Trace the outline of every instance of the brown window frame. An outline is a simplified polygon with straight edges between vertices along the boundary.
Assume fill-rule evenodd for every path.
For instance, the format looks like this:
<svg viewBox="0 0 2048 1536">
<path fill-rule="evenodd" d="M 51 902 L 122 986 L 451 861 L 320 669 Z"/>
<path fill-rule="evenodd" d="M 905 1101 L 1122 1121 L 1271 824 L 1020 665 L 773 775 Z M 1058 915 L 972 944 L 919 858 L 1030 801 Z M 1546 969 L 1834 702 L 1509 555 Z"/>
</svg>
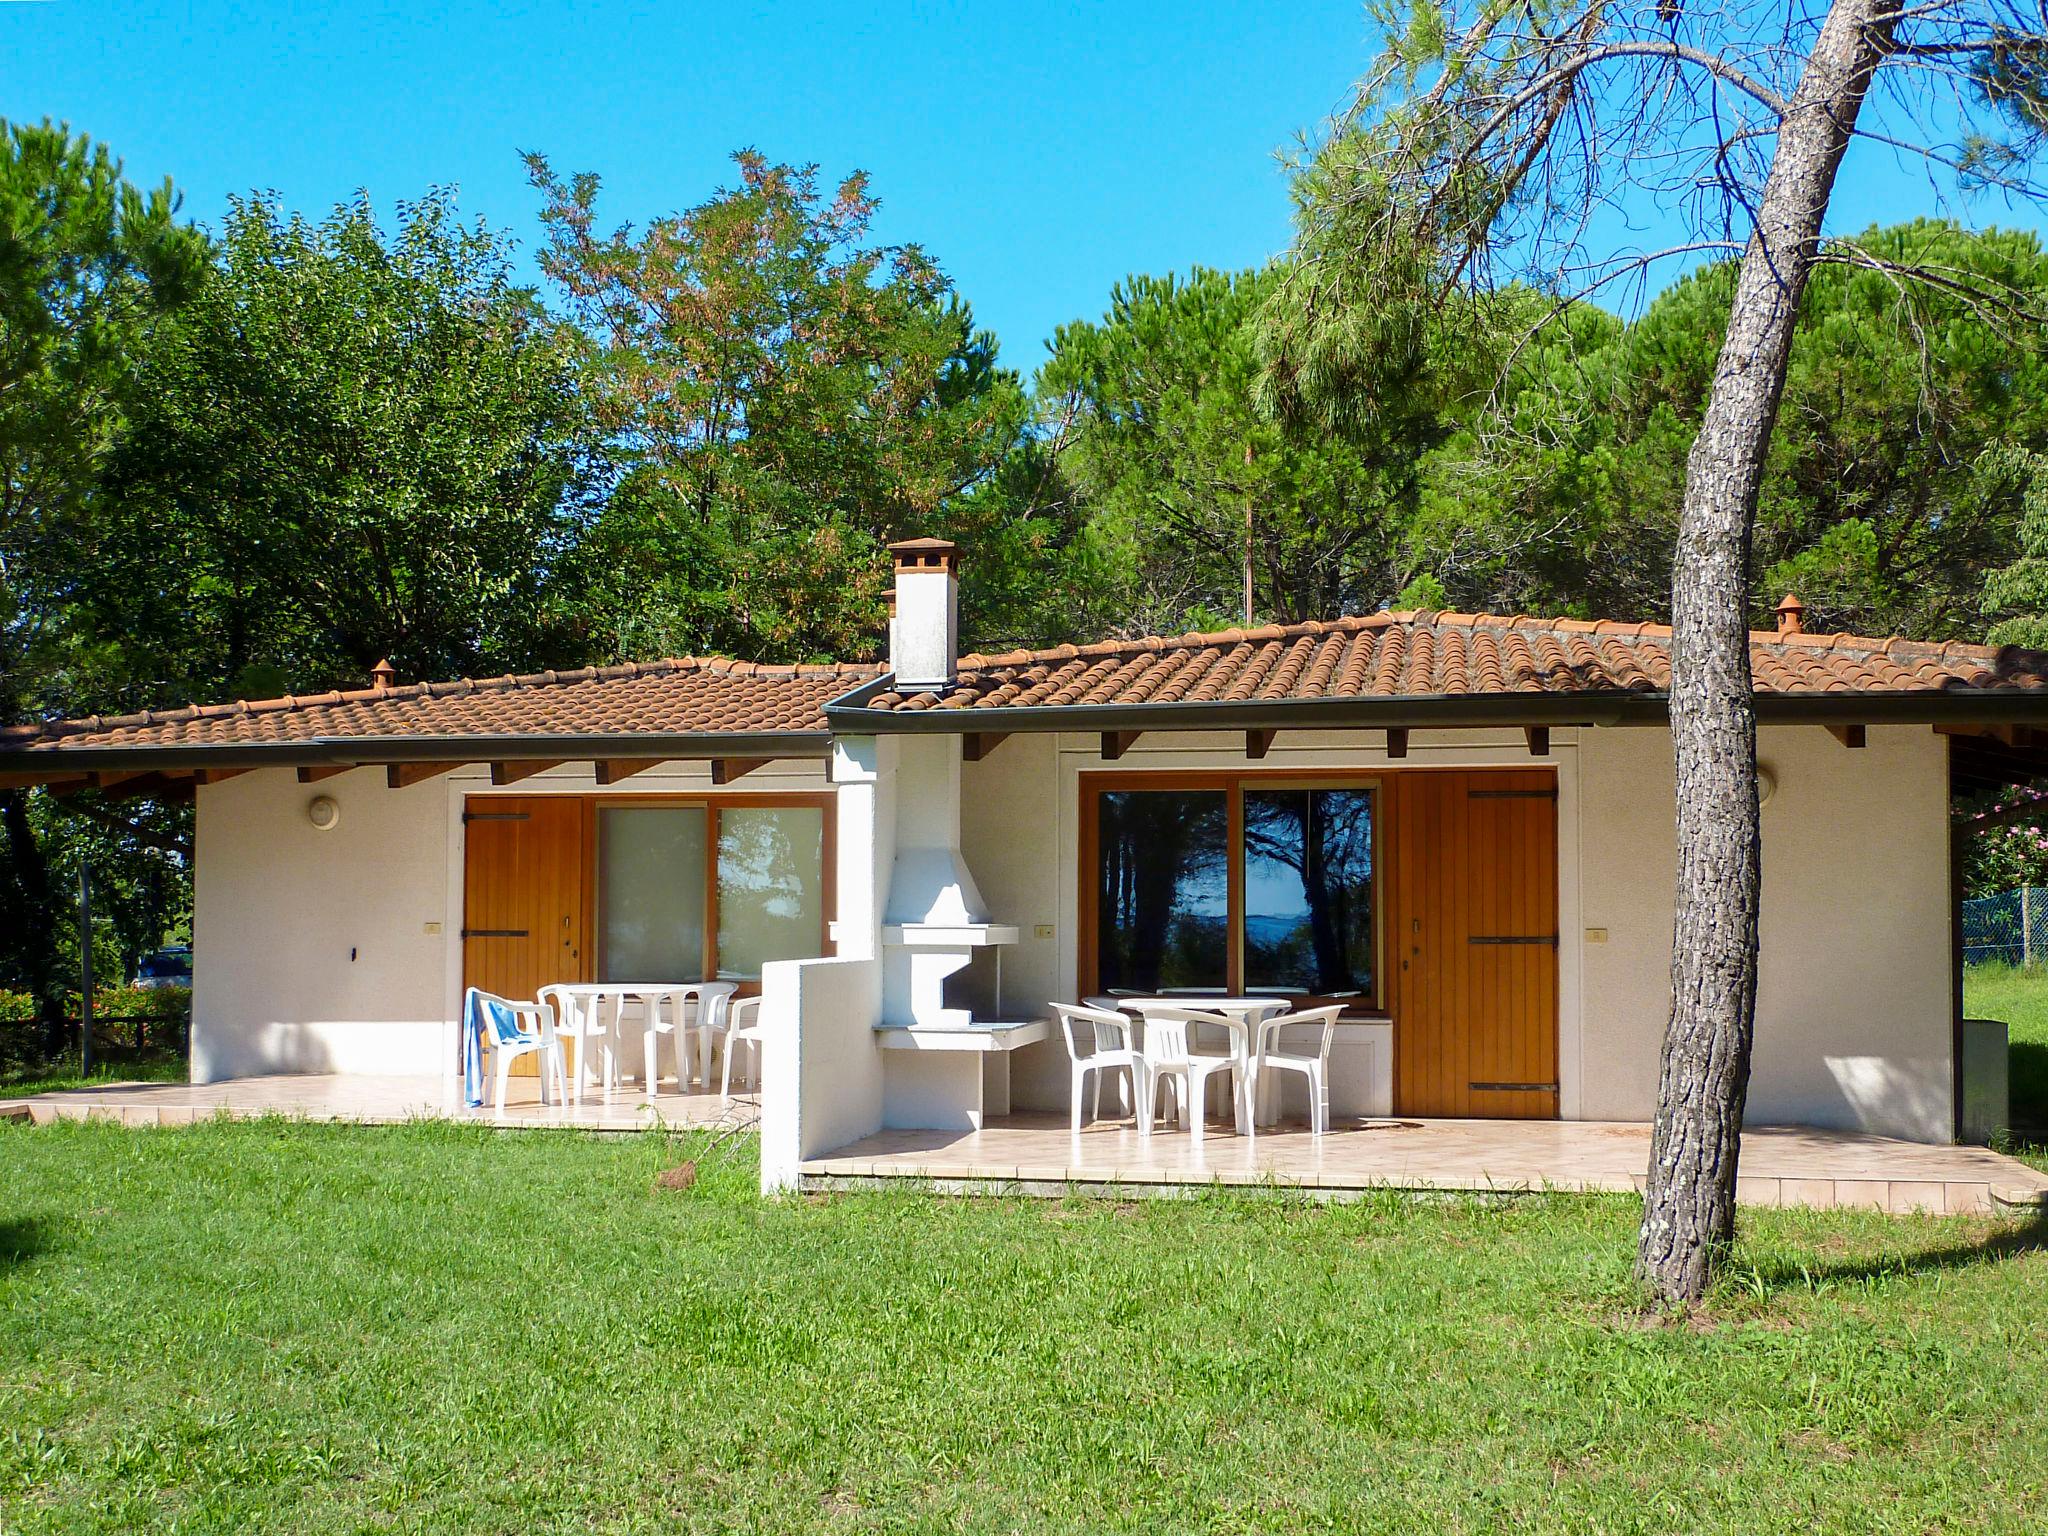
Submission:
<svg viewBox="0 0 2048 1536">
<path fill-rule="evenodd" d="M 1372 791 L 1373 907 L 1374 955 L 1371 997 L 1325 997 L 1318 994 L 1291 994 L 1296 1006 L 1342 1005 L 1348 1015 L 1383 1017 L 1385 931 L 1384 884 L 1386 861 L 1382 840 L 1387 774 L 1375 771 L 1272 769 L 1173 769 L 1084 772 L 1079 775 L 1079 912 L 1077 996 L 1100 993 L 1099 912 L 1100 884 L 1100 801 L 1103 793 L 1137 790 L 1215 790 L 1226 794 L 1227 947 L 1225 992 L 1241 996 L 1244 984 L 1244 844 L 1243 795 L 1246 788 L 1366 789 Z"/>
<path fill-rule="evenodd" d="M 705 980 L 716 977 L 718 916 L 717 865 L 720 809 L 789 808 L 815 807 L 823 812 L 821 855 L 822 860 L 820 957 L 836 953 L 830 932 L 837 910 L 836 871 L 836 797 L 830 792 L 680 792 L 658 791 L 577 795 L 582 804 L 585 880 L 584 903 L 586 931 L 591 934 L 591 979 L 603 975 L 605 935 L 599 903 L 601 849 L 597 812 L 605 808 L 659 808 L 669 806 L 702 806 L 707 813 L 704 871 L 704 929 L 700 970 Z M 758 979 L 741 982 L 738 995 L 753 996 L 759 991 Z"/>
</svg>

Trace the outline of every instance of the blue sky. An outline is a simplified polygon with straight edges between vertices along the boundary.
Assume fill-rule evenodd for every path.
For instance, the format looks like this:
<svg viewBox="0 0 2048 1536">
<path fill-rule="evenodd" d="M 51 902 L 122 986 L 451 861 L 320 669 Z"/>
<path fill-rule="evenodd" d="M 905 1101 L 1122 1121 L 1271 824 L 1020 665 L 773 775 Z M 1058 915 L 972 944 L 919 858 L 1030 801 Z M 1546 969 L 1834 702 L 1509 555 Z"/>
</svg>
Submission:
<svg viewBox="0 0 2048 1536">
<path fill-rule="evenodd" d="M 1030 371 L 1057 324 L 1102 313 L 1112 283 L 1131 272 L 1255 264 L 1287 245 L 1289 204 L 1276 153 L 1339 106 L 1368 60 L 1369 32 L 1360 0 L 1074 6 L 710 5 L 387 3 L 249 5 L 0 3 L 0 116 L 61 119 L 109 144 L 140 182 L 174 177 L 194 218 L 214 222 L 230 194 L 264 186 L 315 212 L 365 186 L 383 208 L 436 182 L 459 185 L 464 207 L 533 244 L 537 209 L 517 152 L 540 148 L 562 169 L 602 173 L 612 217 L 639 219 L 699 202 L 731 172 L 726 155 L 743 144 L 835 174 L 865 167 L 884 204 L 879 237 L 924 243 L 1003 342 L 1006 360 Z M 1866 151 L 1844 170 L 1834 229 L 1931 210 L 1925 181 Z M 1663 242 L 1662 214 L 1643 208 L 1636 240 Z"/>
</svg>

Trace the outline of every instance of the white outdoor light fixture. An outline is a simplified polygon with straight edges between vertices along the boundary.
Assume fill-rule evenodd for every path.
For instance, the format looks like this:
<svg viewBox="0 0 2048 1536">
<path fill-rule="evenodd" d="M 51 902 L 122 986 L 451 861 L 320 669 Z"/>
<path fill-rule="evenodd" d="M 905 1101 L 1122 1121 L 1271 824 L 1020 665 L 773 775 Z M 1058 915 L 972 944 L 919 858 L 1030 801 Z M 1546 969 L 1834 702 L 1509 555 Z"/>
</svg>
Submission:
<svg viewBox="0 0 2048 1536">
<path fill-rule="evenodd" d="M 318 795 L 309 800 L 306 807 L 307 818 L 314 828 L 321 831 L 331 830 L 338 824 L 340 812 L 338 802 L 329 795 Z"/>
<path fill-rule="evenodd" d="M 1767 805 L 1776 793 L 1778 786 L 1776 770 L 1767 764 L 1759 763 L 1757 767 L 1757 787 L 1759 808 Z"/>
</svg>

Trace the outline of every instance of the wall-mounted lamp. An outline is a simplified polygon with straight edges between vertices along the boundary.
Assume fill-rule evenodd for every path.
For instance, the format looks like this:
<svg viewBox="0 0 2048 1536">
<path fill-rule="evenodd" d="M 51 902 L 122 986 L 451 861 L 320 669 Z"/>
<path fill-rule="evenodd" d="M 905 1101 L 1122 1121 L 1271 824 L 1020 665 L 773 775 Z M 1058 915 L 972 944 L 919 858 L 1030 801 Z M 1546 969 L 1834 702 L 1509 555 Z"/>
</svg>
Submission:
<svg viewBox="0 0 2048 1536">
<path fill-rule="evenodd" d="M 1777 772 L 1771 766 L 1759 763 L 1757 769 L 1757 790 L 1759 807 L 1767 805 L 1776 793 L 1778 786 Z"/>
<path fill-rule="evenodd" d="M 316 830 L 325 831 L 331 830 L 338 824 L 340 813 L 339 806 L 336 800 L 326 795 L 319 795 L 310 799 L 306 806 L 307 819 Z"/>
</svg>

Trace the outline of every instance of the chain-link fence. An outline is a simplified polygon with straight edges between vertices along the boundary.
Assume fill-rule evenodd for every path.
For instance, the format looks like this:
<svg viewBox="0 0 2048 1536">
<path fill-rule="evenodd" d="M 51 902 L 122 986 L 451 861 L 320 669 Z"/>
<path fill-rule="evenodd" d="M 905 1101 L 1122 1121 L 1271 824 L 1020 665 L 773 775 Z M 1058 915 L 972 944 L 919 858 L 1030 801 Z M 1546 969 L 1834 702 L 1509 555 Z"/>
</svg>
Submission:
<svg viewBox="0 0 2048 1536">
<path fill-rule="evenodd" d="M 2000 962 L 2023 967 L 2048 966 L 2048 888 L 2029 887 L 1962 902 L 1964 963 Z"/>
</svg>

